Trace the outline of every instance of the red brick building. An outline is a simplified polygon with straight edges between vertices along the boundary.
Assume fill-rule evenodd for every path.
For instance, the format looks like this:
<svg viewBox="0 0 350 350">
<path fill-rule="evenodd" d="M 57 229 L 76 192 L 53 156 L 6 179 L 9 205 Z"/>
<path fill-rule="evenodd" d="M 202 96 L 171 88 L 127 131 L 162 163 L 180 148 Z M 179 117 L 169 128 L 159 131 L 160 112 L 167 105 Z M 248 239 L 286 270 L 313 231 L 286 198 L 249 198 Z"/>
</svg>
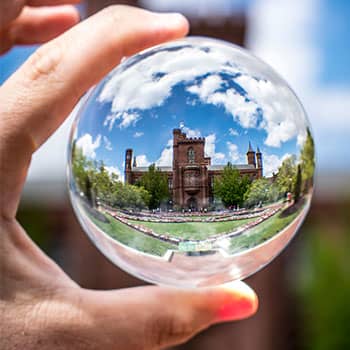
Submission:
<svg viewBox="0 0 350 350">
<path fill-rule="evenodd" d="M 222 174 L 225 165 L 211 165 L 211 158 L 205 156 L 205 137 L 193 138 L 189 138 L 179 129 L 173 129 L 173 162 L 172 166 L 159 166 L 158 169 L 167 175 L 169 190 L 172 195 L 172 203 L 182 208 L 197 210 L 207 208 L 213 200 L 213 190 L 214 178 Z M 246 175 L 252 180 L 263 177 L 263 167 L 262 154 L 259 149 L 255 153 L 250 143 L 247 154 L 247 164 L 234 164 L 242 176 Z M 137 166 L 136 157 L 133 157 L 133 149 L 127 149 L 125 156 L 125 181 L 130 184 L 134 184 L 141 178 L 144 173 L 148 171 L 148 167 L 143 167 Z"/>
</svg>

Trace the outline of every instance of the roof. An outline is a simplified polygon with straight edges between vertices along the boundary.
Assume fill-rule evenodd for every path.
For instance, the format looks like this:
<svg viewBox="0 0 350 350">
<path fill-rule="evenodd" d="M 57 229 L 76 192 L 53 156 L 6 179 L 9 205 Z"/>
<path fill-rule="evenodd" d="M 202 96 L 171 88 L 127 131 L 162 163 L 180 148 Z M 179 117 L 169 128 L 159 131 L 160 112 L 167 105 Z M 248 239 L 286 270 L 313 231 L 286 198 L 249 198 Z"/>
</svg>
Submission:
<svg viewBox="0 0 350 350">
<path fill-rule="evenodd" d="M 148 172 L 149 170 L 149 166 L 138 166 L 136 167 L 132 167 L 132 171 L 135 172 Z M 161 171 L 162 172 L 172 172 L 172 167 L 170 166 L 156 166 L 156 169 Z"/>
<path fill-rule="evenodd" d="M 255 169 L 254 165 L 250 164 L 233 164 L 232 166 L 237 169 L 242 170 L 248 170 Z M 210 165 L 209 167 L 208 165 L 208 170 L 217 171 L 224 170 L 224 167 L 227 165 Z"/>
<path fill-rule="evenodd" d="M 237 169 L 242 170 L 250 170 L 255 169 L 254 165 L 250 164 L 233 164 L 232 166 Z M 225 169 L 226 164 L 224 165 L 209 165 L 208 168 L 209 171 L 221 171 Z M 146 166 L 138 166 L 136 167 L 132 167 L 132 171 L 135 172 L 148 172 L 150 167 Z M 162 172 L 172 172 L 173 170 L 171 166 L 160 166 L 156 168 Z"/>
</svg>

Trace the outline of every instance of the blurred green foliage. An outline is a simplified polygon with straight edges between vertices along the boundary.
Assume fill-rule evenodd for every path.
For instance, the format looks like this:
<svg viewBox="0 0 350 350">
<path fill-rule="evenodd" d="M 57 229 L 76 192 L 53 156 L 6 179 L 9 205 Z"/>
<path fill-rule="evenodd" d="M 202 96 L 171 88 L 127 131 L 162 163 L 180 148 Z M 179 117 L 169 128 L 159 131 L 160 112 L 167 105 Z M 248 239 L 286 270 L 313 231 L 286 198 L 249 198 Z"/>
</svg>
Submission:
<svg viewBox="0 0 350 350">
<path fill-rule="evenodd" d="M 350 224 L 350 203 L 338 205 L 337 214 L 321 211 L 321 215 L 306 228 L 307 232 L 303 249 L 304 259 L 298 273 L 298 293 L 301 304 L 303 339 L 305 349 L 320 350 L 345 350 L 350 349 Z"/>
</svg>

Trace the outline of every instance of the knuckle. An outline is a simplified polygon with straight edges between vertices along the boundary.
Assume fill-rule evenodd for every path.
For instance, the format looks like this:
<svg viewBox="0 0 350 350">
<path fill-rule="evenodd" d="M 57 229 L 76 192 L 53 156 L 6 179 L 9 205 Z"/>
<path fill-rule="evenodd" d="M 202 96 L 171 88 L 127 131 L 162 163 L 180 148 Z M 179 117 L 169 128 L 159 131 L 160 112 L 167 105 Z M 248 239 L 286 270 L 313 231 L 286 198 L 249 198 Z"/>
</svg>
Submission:
<svg viewBox="0 0 350 350">
<path fill-rule="evenodd" d="M 114 22 L 119 22 L 121 18 L 122 12 L 125 7 L 126 6 L 120 5 L 110 5 L 102 10 L 101 12 L 101 16 L 108 16 L 108 18 Z"/>
<path fill-rule="evenodd" d="M 124 5 L 118 4 L 112 4 L 114 5 L 110 5 L 104 8 L 101 12 L 105 12 L 111 15 L 112 16 L 117 15 L 115 14 L 120 15 L 121 13 L 121 12 L 130 7 Z"/>
<path fill-rule="evenodd" d="M 59 41 L 53 42 L 52 42 L 42 46 L 30 57 L 28 61 L 29 69 L 29 78 L 32 80 L 38 80 L 41 78 L 50 76 L 55 75 L 58 69 L 59 65 L 62 60 L 63 53 L 63 49 Z"/>
<path fill-rule="evenodd" d="M 99 14 L 103 19 L 109 21 L 113 28 L 117 27 L 122 29 L 123 27 L 130 26 L 134 26 L 138 19 L 140 19 L 140 14 L 143 13 L 141 9 L 124 5 L 110 5 L 102 10 Z"/>
</svg>

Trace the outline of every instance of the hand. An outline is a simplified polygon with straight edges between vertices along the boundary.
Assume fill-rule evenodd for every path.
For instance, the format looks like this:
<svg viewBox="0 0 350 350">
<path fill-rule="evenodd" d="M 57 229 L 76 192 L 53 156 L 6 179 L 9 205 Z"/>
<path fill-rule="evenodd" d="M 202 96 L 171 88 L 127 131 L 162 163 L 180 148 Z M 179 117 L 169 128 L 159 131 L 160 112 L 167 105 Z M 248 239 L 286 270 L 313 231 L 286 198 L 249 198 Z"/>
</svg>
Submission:
<svg viewBox="0 0 350 350">
<path fill-rule="evenodd" d="M 22 188 L 33 152 L 52 134 L 68 115 L 82 94 L 113 68 L 121 59 L 149 46 L 180 37 L 188 32 L 188 24 L 182 16 L 175 14 L 157 14 L 142 10 L 123 6 L 114 6 L 106 9 L 84 21 L 39 48 L 16 73 L 0 87 L 0 229 L 0 252 L 1 280 L 0 301 L 2 313 L 1 340 L 4 349 L 105 349 L 119 349 L 126 350 L 162 348 L 182 342 L 213 323 L 241 319 L 251 315 L 257 310 L 257 298 L 253 291 L 241 282 L 215 288 L 203 288 L 195 290 L 185 290 L 152 286 L 114 291 L 95 291 L 82 289 L 76 284 L 30 240 L 15 218 Z M 6 50 L 14 43 L 25 43 L 48 40 L 75 24 L 79 18 L 72 7 L 45 9 L 24 8 L 23 12 L 9 7 L 22 1 L 5 1 L 0 3 L 0 15 L 6 7 L 11 21 L 0 21 L 4 25 L 0 31 L 0 42 L 6 38 L 2 51 Z M 29 0 L 28 4 L 50 4 L 65 2 L 57 0 Z M 33 31 L 22 30 L 28 24 Z M 44 27 L 53 29 L 44 34 Z"/>
</svg>

